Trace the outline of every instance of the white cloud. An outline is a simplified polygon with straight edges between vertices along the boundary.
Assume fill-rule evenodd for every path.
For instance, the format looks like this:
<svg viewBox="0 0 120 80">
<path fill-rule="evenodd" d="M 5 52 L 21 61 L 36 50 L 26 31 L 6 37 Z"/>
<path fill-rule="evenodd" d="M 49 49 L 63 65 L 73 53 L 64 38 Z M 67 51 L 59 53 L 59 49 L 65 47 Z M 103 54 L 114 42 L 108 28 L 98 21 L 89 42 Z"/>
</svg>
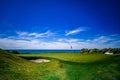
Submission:
<svg viewBox="0 0 120 80">
<path fill-rule="evenodd" d="M 51 36 L 55 33 L 50 32 L 52 31 L 46 31 L 48 32 L 40 33 L 30 33 L 29 36 L 35 36 L 37 38 L 42 37 L 46 37 Z"/>
<path fill-rule="evenodd" d="M 80 40 L 78 39 L 71 39 L 61 38 L 57 40 L 60 42 L 69 42 L 67 43 L 77 42 Z"/>
<path fill-rule="evenodd" d="M 66 34 L 66 36 L 78 33 L 86 30 L 84 29 L 86 28 L 80 27 L 79 28 L 66 32 L 65 36 Z"/>
<path fill-rule="evenodd" d="M 31 40 L 41 38 L 46 38 L 52 36 L 54 36 L 56 34 L 54 33 L 49 30 L 48 31 L 41 33 L 34 32 L 30 33 L 28 32 L 24 32 L 18 31 L 16 32 L 17 36 L 10 36 L 7 38 L 16 39 L 20 39 L 27 40 Z"/>
<path fill-rule="evenodd" d="M 75 39 L 59 38 L 54 41 L 43 41 L 39 39 L 40 40 L 36 39 L 27 40 L 21 39 L 20 40 L 9 38 L 0 38 L 0 48 L 7 49 L 70 49 L 70 46 L 73 46 L 73 49 L 89 48 L 99 48 L 114 47 L 120 47 L 120 39 L 108 36 L 99 36 L 99 37 L 92 39 L 85 40 Z"/>
<path fill-rule="evenodd" d="M 46 42 L 38 40 L 33 40 L 29 41 L 23 40 L 16 40 L 10 39 L 4 38 L 6 39 L 0 39 L 0 47 L 4 49 L 66 49 L 68 47 L 68 43 L 58 42 Z"/>
<path fill-rule="evenodd" d="M 19 31 L 15 32 L 20 36 L 25 36 L 29 34 L 28 32 L 19 32 L 21 31 L 17 32 Z"/>
<path fill-rule="evenodd" d="M 109 37 L 103 36 L 101 36 L 93 40 L 93 42 L 100 43 L 104 43 L 112 40 L 115 40 Z"/>
</svg>

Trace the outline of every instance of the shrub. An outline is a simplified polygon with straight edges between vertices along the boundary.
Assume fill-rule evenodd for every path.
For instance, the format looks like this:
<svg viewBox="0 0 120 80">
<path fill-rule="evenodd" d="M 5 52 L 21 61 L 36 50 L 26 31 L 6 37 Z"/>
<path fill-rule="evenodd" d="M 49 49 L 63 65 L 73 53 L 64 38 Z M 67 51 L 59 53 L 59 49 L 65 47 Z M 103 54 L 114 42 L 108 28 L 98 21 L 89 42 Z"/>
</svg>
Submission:
<svg viewBox="0 0 120 80">
<path fill-rule="evenodd" d="M 20 54 L 19 53 L 17 50 L 13 50 L 12 53 L 16 54 Z"/>
</svg>

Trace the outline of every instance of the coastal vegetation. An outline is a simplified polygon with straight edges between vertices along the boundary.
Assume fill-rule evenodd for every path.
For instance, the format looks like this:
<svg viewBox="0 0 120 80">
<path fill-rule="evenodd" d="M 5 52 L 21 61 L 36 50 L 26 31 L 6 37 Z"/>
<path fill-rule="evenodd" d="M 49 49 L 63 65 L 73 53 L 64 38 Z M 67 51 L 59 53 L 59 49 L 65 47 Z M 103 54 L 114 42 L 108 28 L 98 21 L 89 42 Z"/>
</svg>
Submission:
<svg viewBox="0 0 120 80">
<path fill-rule="evenodd" d="M 99 49 L 95 48 L 91 49 L 83 48 L 81 49 L 81 53 L 96 53 L 94 54 L 99 53 L 103 54 L 107 52 L 115 54 L 120 54 L 120 48 L 107 48 Z"/>
</svg>

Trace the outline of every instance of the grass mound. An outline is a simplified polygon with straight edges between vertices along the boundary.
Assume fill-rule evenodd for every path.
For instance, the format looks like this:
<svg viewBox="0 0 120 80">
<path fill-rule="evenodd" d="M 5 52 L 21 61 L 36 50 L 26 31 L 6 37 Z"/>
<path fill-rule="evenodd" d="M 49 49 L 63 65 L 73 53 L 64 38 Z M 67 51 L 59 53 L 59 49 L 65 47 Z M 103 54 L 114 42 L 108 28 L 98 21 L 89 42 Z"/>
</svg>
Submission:
<svg viewBox="0 0 120 80">
<path fill-rule="evenodd" d="M 20 77 L 25 77 L 25 74 L 23 74 L 27 72 L 25 70 L 26 66 L 25 64 L 27 63 L 28 66 L 30 63 L 23 59 L 19 57 L 14 54 L 11 54 L 6 51 L 2 50 L 0 50 L 0 80 L 16 80 L 17 77 L 18 79 L 18 80 L 22 78 Z"/>
<path fill-rule="evenodd" d="M 46 63 L 39 63 L 41 64 L 37 63 L 31 62 L 28 60 L 26 60 L 17 56 L 17 55 L 6 52 L 8 51 L 0 50 L 0 80 L 49 80 L 52 76 L 52 80 L 56 79 L 57 77 L 56 78 L 55 74 L 51 73 L 58 69 L 60 65 L 59 62 L 60 61 L 52 60 L 50 61 L 52 62 Z"/>
</svg>

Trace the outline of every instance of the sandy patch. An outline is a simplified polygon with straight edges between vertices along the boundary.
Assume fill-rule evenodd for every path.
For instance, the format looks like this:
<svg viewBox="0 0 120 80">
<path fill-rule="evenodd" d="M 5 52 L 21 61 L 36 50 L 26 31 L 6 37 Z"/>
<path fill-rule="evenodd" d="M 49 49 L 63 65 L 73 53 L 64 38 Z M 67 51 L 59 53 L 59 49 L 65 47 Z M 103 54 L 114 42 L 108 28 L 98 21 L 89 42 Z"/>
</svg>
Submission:
<svg viewBox="0 0 120 80">
<path fill-rule="evenodd" d="M 34 60 L 30 60 L 30 61 L 38 63 L 49 62 L 50 62 L 50 60 L 44 59 L 36 59 Z"/>
</svg>

